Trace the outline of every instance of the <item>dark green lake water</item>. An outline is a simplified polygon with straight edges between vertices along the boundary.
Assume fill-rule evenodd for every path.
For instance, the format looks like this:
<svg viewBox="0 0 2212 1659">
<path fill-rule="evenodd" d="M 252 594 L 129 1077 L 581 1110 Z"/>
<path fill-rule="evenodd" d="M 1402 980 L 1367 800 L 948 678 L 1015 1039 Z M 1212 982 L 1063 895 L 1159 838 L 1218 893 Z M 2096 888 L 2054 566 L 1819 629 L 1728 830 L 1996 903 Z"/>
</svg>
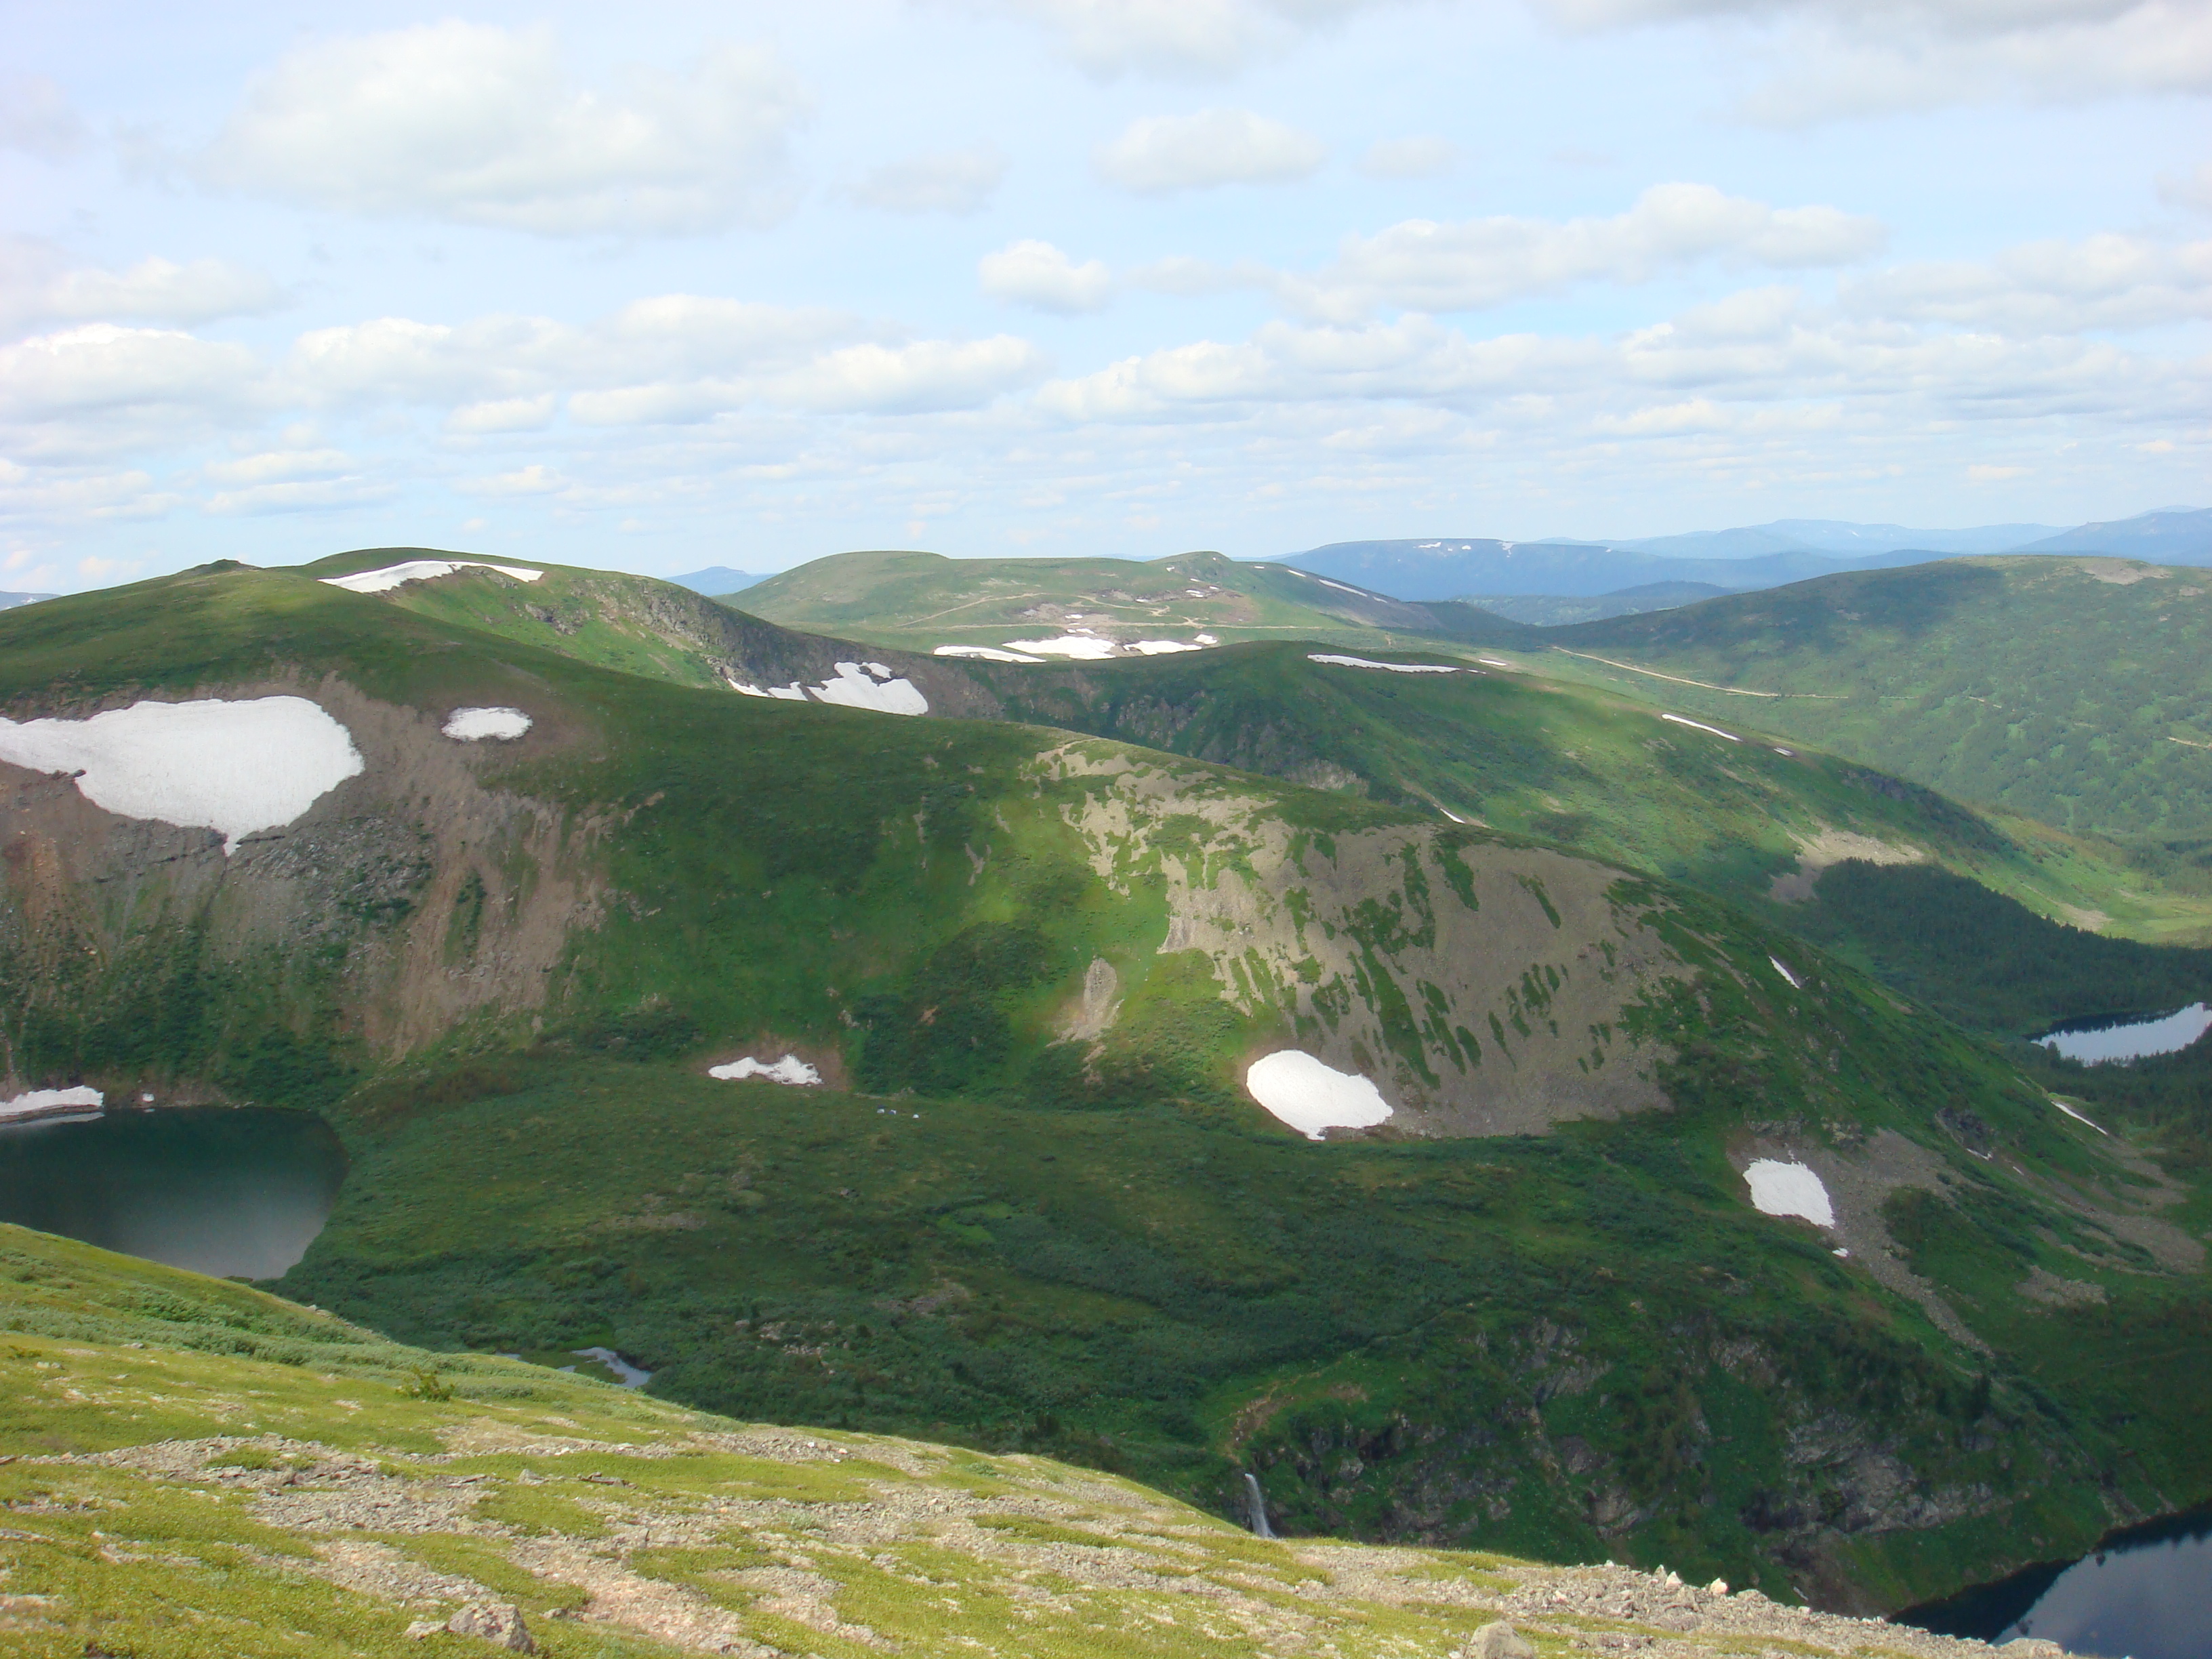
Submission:
<svg viewBox="0 0 2212 1659">
<path fill-rule="evenodd" d="M 182 1108 L 155 1110 L 110 1110 L 95 1120 L 0 1127 L 0 1219 L 72 1237 L 119 1252 L 219 1276 L 271 1279 L 295 1264 L 325 1224 L 347 1170 L 343 1147 L 334 1130 L 312 1113 L 272 1109 Z"/>
</svg>

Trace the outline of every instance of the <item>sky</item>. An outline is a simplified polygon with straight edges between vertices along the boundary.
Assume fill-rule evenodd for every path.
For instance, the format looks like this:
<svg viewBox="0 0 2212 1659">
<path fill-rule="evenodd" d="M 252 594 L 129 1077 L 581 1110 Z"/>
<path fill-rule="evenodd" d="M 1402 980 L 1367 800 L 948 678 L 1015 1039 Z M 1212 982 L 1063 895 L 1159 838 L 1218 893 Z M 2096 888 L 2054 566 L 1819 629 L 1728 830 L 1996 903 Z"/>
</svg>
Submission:
<svg viewBox="0 0 2212 1659">
<path fill-rule="evenodd" d="M 420 545 L 670 574 L 714 564 L 768 572 L 854 547 L 917 547 L 958 556 L 1283 554 L 1335 540 L 1419 536 L 1632 538 L 1802 516 L 1936 526 L 2105 520 L 2212 498 L 2212 0 L 817 0 L 813 5 L 204 5 L 0 0 L 0 588 L 73 592 L 225 557 L 290 564 L 356 546 Z"/>
</svg>

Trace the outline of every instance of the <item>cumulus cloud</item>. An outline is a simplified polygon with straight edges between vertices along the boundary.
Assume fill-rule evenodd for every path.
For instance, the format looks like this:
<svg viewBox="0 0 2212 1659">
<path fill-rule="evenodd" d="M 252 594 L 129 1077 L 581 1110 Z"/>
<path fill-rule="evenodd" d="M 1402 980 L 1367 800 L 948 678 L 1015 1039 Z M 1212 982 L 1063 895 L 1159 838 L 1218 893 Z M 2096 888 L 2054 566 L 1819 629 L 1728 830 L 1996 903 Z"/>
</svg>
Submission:
<svg viewBox="0 0 2212 1659">
<path fill-rule="evenodd" d="M 2212 8 L 2201 0 L 1534 0 L 1539 10 L 1570 30 L 1595 30 L 1696 19 L 1736 24 L 1765 33 L 1778 73 L 1746 96 L 1743 112 L 1755 119 L 1786 126 L 1885 110 L 1928 107 L 2018 94 L 2045 99 L 2071 100 L 2134 92 L 2212 91 Z"/>
<path fill-rule="evenodd" d="M 1108 180 L 1138 193 L 1158 194 L 1238 183 L 1278 185 L 1311 177 L 1328 158 L 1321 141 L 1287 125 L 1243 109 L 1210 108 L 1188 116 L 1140 118 L 1095 155 L 1097 169 Z"/>
<path fill-rule="evenodd" d="M 1063 315 L 1102 310 L 1112 298 L 1115 279 L 1104 263 L 1095 259 L 1079 264 L 1051 242 L 1025 239 L 982 258 L 977 267 L 983 291 L 993 297 Z"/>
<path fill-rule="evenodd" d="M 1715 258 L 1780 268 L 1834 265 L 1860 258 L 1879 249 L 1886 234 L 1878 222 L 1824 205 L 1780 209 L 1701 185 L 1674 183 L 1651 186 L 1623 214 L 1560 222 L 1501 216 L 1449 223 L 1423 220 L 1403 221 L 1370 237 L 1348 236 L 1333 263 L 1310 277 L 1283 276 L 1275 284 L 1285 303 L 1310 316 L 1346 319 L 1382 307 L 1434 313 L 1474 309 L 1563 291 L 1594 280 L 1636 284 L 1668 269 Z"/>
<path fill-rule="evenodd" d="M 0 149 L 14 149 L 51 161 L 66 161 L 82 152 L 91 142 L 88 127 L 71 106 L 63 88 L 49 77 L 35 75 L 0 77 Z"/>
<path fill-rule="evenodd" d="M 343 37 L 297 48 L 254 82 L 212 143 L 184 163 L 204 183 L 329 210 L 375 216 L 412 216 L 556 235 L 696 233 L 775 219 L 787 205 L 779 185 L 788 131 L 806 111 L 806 97 L 792 74 L 768 49 L 718 45 L 681 74 L 635 64 L 617 69 L 607 91 L 587 90 L 570 82 L 552 32 L 447 21 L 382 33 Z"/>
<path fill-rule="evenodd" d="M 1417 136 L 1376 141 L 1364 154 L 1358 163 L 1359 172 L 1372 179 L 1401 179 L 1429 177 L 1449 170 L 1457 160 L 1457 148 L 1448 140 L 1436 136 Z"/>
<path fill-rule="evenodd" d="M 231 408 L 251 398 L 252 387 L 262 379 L 259 359 L 245 345 L 204 341 L 181 331 L 131 328 L 101 322 L 31 338 L 0 349 L 0 418 L 27 422 L 131 410 L 157 410 L 185 406 Z"/>
<path fill-rule="evenodd" d="M 995 146 L 982 144 L 962 149 L 921 156 L 874 168 L 848 192 L 857 204 L 894 213 L 969 215 L 987 205 L 1004 176 L 1007 161 Z"/>
<path fill-rule="evenodd" d="M 1250 64 L 1281 55 L 1310 33 L 1391 0 L 985 0 L 992 8 L 1030 17 L 1057 36 L 1067 54 L 1091 74 L 1104 79 L 1133 71 L 1188 79 L 1216 78 L 1234 73 Z"/>
<path fill-rule="evenodd" d="M 94 320 L 152 320 L 190 324 L 225 317 L 258 314 L 276 308 L 286 301 L 283 290 L 265 275 L 222 259 L 204 258 L 183 264 L 153 256 L 123 271 L 71 266 L 59 246 L 34 238 L 0 237 L 0 328 L 43 322 Z"/>
<path fill-rule="evenodd" d="M 1839 289 L 1841 305 L 1854 314 L 1923 322 L 1932 321 L 2018 336 L 2158 326 L 2183 320 L 2212 318 L 2212 240 L 2175 245 L 2108 233 L 2075 241 L 2045 240 L 2005 250 L 1986 261 L 1916 262 L 1848 281 Z"/>
</svg>

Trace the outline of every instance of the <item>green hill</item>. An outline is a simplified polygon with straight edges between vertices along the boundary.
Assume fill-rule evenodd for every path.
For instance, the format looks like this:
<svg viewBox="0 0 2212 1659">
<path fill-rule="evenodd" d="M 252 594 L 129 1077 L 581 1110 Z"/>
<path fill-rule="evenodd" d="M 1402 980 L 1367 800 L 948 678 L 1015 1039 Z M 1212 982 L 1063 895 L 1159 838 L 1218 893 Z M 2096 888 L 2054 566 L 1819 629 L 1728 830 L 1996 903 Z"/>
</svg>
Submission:
<svg viewBox="0 0 2212 1659">
<path fill-rule="evenodd" d="M 69 772 L 14 769 L 0 922 L 0 1032 L 19 1081 L 320 1109 L 344 1134 L 354 1171 L 290 1289 L 404 1340 L 514 1352 L 605 1344 L 646 1364 L 658 1391 L 700 1407 L 1054 1454 L 1128 1472 L 1225 1514 L 1253 1472 L 1284 1524 L 1354 1536 L 1656 1564 L 1850 1607 L 1892 1607 L 2088 1542 L 2115 1520 L 2172 1508 L 2212 1487 L 2192 1382 L 2212 1340 L 2203 1273 L 2204 1199 L 2145 1161 L 2157 1143 L 2088 1130 L 2000 1056 L 1771 925 L 1695 889 L 1420 811 L 1010 720 L 918 720 L 669 684 L 292 573 L 215 568 L 0 616 L 0 697 L 17 720 L 174 699 L 304 697 L 357 744 L 362 765 L 283 825 L 234 837 L 102 811 Z M 1376 1086 L 1389 1121 L 1315 1144 L 1262 1113 L 1244 1085 L 1252 1060 L 1293 1046 Z M 1759 1160 L 1802 1163 L 1834 1197 L 1826 1226 L 1758 1212 L 1741 1171 Z M 712 1079 L 710 1065 L 791 1054 L 822 1073 L 818 1089 Z M 518 709 L 533 724 L 507 743 L 441 735 L 457 708 Z"/>
<path fill-rule="evenodd" d="M 1777 1604 L 1757 1593 L 1613 1568 L 1563 1570 L 1505 1557 L 1315 1539 L 1266 1540 L 1116 1476 L 1044 1460 L 860 1433 L 731 1421 L 507 1359 L 410 1350 L 314 1310 L 247 1290 L 0 1225 L 0 1497 L 9 1513 L 0 1540 L 0 1647 L 29 1659 L 128 1654 L 142 1659 L 344 1659 L 487 1651 L 481 1639 L 445 1633 L 477 1609 L 517 1621 L 548 1659 L 635 1659 L 695 1652 L 1086 1659 L 1241 1656 L 1318 1647 L 1354 1659 L 1453 1651 L 1502 1616 L 1548 1657 L 1665 1633 L 1679 1650 L 1724 1656 L 1774 1644 L 1819 1659 L 1863 1651 L 1867 1626 Z M 1883 1650 L 1927 1659 L 1971 1659 L 1990 1650 L 1900 1630 L 1880 1632 Z"/>
<path fill-rule="evenodd" d="M 2010 811 L 2075 833 L 2128 837 L 2144 845 L 2153 874 L 2201 872 L 2212 825 L 2212 579 L 2203 570 L 2097 557 L 2004 556 L 1840 575 L 1667 611 L 1563 629 L 1548 637 L 1581 675 L 1705 717 L 1752 720 L 1971 802 Z"/>
<path fill-rule="evenodd" d="M 743 594 L 745 610 L 781 624 L 929 653 L 944 645 L 1004 649 L 1014 640 L 1057 637 L 1076 629 L 1116 641 L 1163 640 L 1191 645 L 1201 633 L 1223 642 L 1296 638 L 1389 648 L 1445 637 L 1482 642 L 1522 639 L 1528 629 L 1463 605 L 1412 605 L 1285 566 L 1239 562 L 1214 553 L 1193 553 L 1145 562 L 1109 559 L 955 559 L 920 552 L 854 552 L 820 559 L 762 581 Z"/>
</svg>

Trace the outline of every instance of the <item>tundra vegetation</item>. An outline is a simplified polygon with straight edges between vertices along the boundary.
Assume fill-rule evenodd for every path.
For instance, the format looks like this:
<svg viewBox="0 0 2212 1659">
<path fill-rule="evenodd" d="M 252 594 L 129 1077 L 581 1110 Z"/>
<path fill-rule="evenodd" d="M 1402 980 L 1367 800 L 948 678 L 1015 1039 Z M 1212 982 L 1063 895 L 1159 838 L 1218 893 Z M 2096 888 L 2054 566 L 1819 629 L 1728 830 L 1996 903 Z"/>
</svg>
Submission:
<svg viewBox="0 0 2212 1659">
<path fill-rule="evenodd" d="M 2186 1055 L 2118 1085 L 2017 1044 L 2021 1020 L 2111 977 L 2111 963 L 2061 951 L 2033 984 L 1956 971 L 1957 952 L 1826 897 L 1852 850 L 1910 845 L 1909 870 L 2010 883 L 2042 905 L 2081 868 L 1938 796 L 1826 755 L 1669 728 L 1620 699 L 1474 673 L 1406 677 L 1313 664 L 1284 647 L 1046 669 L 875 654 L 955 719 L 741 697 L 717 678 L 821 678 L 857 648 L 576 572 L 525 581 L 477 568 L 366 596 L 314 579 L 393 560 L 365 556 L 296 574 L 221 567 L 0 617 L 0 702 L 14 718 L 79 717 L 145 699 L 301 696 L 347 726 L 366 763 L 283 830 L 240 839 L 103 813 L 65 777 L 9 771 L 0 1031 L 22 1079 L 321 1110 L 344 1136 L 354 1169 L 325 1231 L 280 1288 L 403 1341 L 451 1354 L 611 1348 L 653 1372 L 653 1396 L 714 1412 L 1076 1462 L 1231 1516 L 1255 1474 L 1279 1530 L 1656 1567 L 1856 1611 L 1901 1607 L 2212 1491 L 2195 1378 L 2212 1352 L 2202 1101 Z M 1259 1110 L 1241 1082 L 1251 1060 L 1288 1046 L 1373 1079 L 1395 1110 L 1384 1124 L 1313 1144 Z M 1835 1198 L 1832 1228 L 1757 1212 L 1740 1171 L 1760 1158 L 1804 1164 Z M 1285 707 L 1281 753 L 1208 751 L 1269 697 Z M 460 744 L 441 731 L 457 708 L 520 710 L 520 737 Z M 814 1066 L 818 1089 L 708 1075 L 741 1055 Z M 1286 758 L 1357 718 L 1340 780 Z M 2178 989 L 2194 969 L 2154 952 L 2134 982 Z M 2051 1086 L 2096 1108 L 2107 1135 L 2055 1109 Z M 1997 925 L 2074 934 L 2015 903 Z M 1423 725 L 1452 756 L 1419 771 Z"/>
</svg>

